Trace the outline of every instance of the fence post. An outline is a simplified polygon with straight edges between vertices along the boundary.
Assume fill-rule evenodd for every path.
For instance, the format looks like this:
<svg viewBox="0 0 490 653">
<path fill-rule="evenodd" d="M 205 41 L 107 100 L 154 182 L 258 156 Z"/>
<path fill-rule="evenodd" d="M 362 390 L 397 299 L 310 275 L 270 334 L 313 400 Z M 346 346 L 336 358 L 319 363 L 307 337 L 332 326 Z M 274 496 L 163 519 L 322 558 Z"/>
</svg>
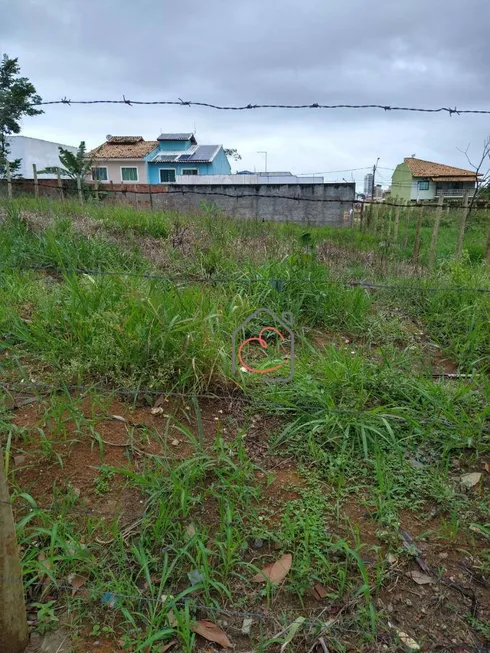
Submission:
<svg viewBox="0 0 490 653">
<path fill-rule="evenodd" d="M 35 163 L 33 163 L 33 169 L 34 189 L 34 193 L 36 198 L 40 197 L 39 196 L 39 185 L 37 173 L 37 167 Z"/>
<path fill-rule="evenodd" d="M 12 198 L 12 180 L 9 161 L 7 159 L 5 163 L 6 165 L 7 185 L 7 195 L 9 200 L 13 199 Z"/>
<path fill-rule="evenodd" d="M 388 214 L 387 236 L 387 240 L 389 240 L 391 235 L 391 226 L 393 214 L 393 209 L 390 209 L 389 213 Z"/>
<path fill-rule="evenodd" d="M 433 229 L 430 248 L 429 259 L 428 266 L 430 271 L 433 269 L 435 261 L 437 245 L 439 228 L 443 210 L 444 197 L 442 194 L 438 199 L 438 201 Z"/>
<path fill-rule="evenodd" d="M 361 203 L 360 214 L 360 232 L 363 232 L 364 222 L 364 202 Z"/>
<path fill-rule="evenodd" d="M 425 205 L 421 204 L 419 210 L 414 241 L 413 255 L 412 258 L 413 263 L 417 264 L 418 262 L 420 250 L 420 234 L 422 223 L 423 216 L 424 206 Z"/>
<path fill-rule="evenodd" d="M 374 204 L 373 206 L 373 210 L 371 230 L 374 235 L 376 235 L 377 231 L 378 221 L 378 204 Z"/>
<path fill-rule="evenodd" d="M 94 190 L 95 198 L 98 202 L 99 198 L 99 192 L 98 187 L 99 189 L 99 183 L 97 179 L 95 179 L 94 182 Z"/>
<path fill-rule="evenodd" d="M 469 198 L 467 190 L 464 194 L 463 203 L 463 207 L 460 221 L 458 237 L 456 253 L 456 257 L 457 259 L 461 258 L 463 246 L 464 235 L 466 223 L 468 212 Z"/>
<path fill-rule="evenodd" d="M 410 222 L 412 211 L 413 209 L 411 204 L 407 200 L 407 214 L 405 223 L 406 223 L 405 233 L 404 238 L 403 246 L 405 249 L 408 245 L 409 234 Z"/>
<path fill-rule="evenodd" d="M 16 540 L 15 528 L 4 465 L 4 455 L 0 449 L 0 604 L 0 651 L 12 653 L 23 653 L 29 642 L 24 593 L 18 547 Z"/>
<path fill-rule="evenodd" d="M 488 264 L 490 264 L 490 231 L 489 231 L 487 240 L 486 259 Z"/>
<path fill-rule="evenodd" d="M 76 183 L 77 185 L 78 199 L 80 203 L 83 203 L 83 195 L 82 190 L 81 181 L 80 177 L 77 177 Z"/>
<path fill-rule="evenodd" d="M 60 199 L 64 199 L 64 193 L 63 188 L 60 171 L 58 168 L 56 173 L 57 175 L 57 181 L 60 195 Z"/>
<path fill-rule="evenodd" d="M 401 207 L 397 205 L 395 212 L 395 219 L 394 223 L 393 240 L 396 244 L 398 240 L 399 223 L 400 219 L 400 217 Z"/>
</svg>

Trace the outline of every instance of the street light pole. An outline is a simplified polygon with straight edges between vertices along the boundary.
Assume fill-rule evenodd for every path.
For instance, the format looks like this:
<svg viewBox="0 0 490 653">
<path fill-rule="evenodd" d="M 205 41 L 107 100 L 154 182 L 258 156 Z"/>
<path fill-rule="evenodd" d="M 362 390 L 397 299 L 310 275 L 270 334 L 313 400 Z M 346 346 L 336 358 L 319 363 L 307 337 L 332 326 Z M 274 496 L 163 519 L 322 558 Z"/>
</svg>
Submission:
<svg viewBox="0 0 490 653">
<path fill-rule="evenodd" d="M 267 158 L 268 154 L 267 151 L 258 151 L 257 153 L 266 155 L 265 156 L 265 173 L 267 173 Z"/>
</svg>

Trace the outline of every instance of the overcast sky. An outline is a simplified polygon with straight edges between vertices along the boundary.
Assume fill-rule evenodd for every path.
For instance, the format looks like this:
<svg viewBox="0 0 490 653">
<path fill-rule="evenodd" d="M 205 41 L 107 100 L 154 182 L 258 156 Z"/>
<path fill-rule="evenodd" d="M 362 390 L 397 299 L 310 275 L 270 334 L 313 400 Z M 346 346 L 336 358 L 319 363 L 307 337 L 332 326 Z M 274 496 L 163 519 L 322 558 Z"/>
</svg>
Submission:
<svg viewBox="0 0 490 653">
<path fill-rule="evenodd" d="M 145 100 L 183 99 L 225 104 L 270 103 L 375 103 L 410 106 L 490 109 L 490 0 L 412 0 L 408 3 L 389 0 L 246 0 L 185 0 L 0 0 L 0 49 L 19 60 L 23 73 L 30 78 L 43 99 L 118 99 L 122 97 Z M 387 185 L 393 168 L 409 155 L 467 168 L 465 156 L 458 151 L 470 145 L 475 159 L 490 131 L 490 116 L 457 116 L 384 112 L 377 110 L 264 110 L 229 112 L 185 107 L 59 106 L 46 108 L 44 115 L 24 120 L 22 134 L 73 145 L 85 139 L 90 148 L 103 142 L 106 135 L 140 135 L 153 140 L 160 132 L 195 131 L 199 142 L 238 148 L 243 158 L 233 169 L 263 170 L 265 157 L 256 151 L 267 150 L 269 170 L 289 170 L 297 174 L 370 167 L 380 156 L 380 181 Z M 325 175 L 327 180 L 362 180 L 368 169 Z"/>
</svg>

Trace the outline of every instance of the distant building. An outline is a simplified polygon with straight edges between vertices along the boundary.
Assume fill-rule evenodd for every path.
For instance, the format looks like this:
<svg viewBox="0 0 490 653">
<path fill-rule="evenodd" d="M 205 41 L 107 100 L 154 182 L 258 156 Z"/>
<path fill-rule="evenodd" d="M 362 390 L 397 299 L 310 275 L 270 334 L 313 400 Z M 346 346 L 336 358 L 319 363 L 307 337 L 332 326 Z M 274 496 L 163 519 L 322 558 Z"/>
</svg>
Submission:
<svg viewBox="0 0 490 653">
<path fill-rule="evenodd" d="M 364 180 L 364 193 L 365 197 L 372 197 L 373 193 L 373 184 L 374 178 L 372 173 L 369 173 L 365 175 Z"/>
<path fill-rule="evenodd" d="M 410 157 L 404 159 L 404 162 L 398 165 L 393 174 L 392 179 L 391 196 L 407 200 L 429 200 L 440 196 L 458 198 L 463 196 L 465 192 L 472 196 L 475 192 L 477 177 L 476 172 Z"/>
<path fill-rule="evenodd" d="M 374 194 L 373 199 L 378 200 L 382 200 L 384 196 L 383 190 L 381 185 L 379 184 L 377 184 L 374 189 Z"/>
<path fill-rule="evenodd" d="M 17 159 L 21 159 L 21 164 L 18 173 L 25 179 L 33 179 L 33 164 L 35 164 L 38 172 L 48 167 L 60 167 L 59 150 L 60 146 L 76 154 L 78 148 L 73 146 L 65 145 L 58 143 L 30 137 L 18 135 L 14 135 L 7 138 L 10 151 L 8 157 L 10 161 Z M 43 174 L 42 179 L 56 178 L 56 174 Z"/>
<path fill-rule="evenodd" d="M 193 133 L 166 133 L 161 135 L 154 141 L 146 141 L 140 136 L 107 136 L 106 142 L 93 150 L 88 154 L 94 161 L 93 178 L 101 182 L 166 184 L 179 183 L 181 179 L 188 180 L 203 176 L 226 175 L 231 174 L 231 167 L 222 145 L 198 145 Z"/>
<path fill-rule="evenodd" d="M 274 184 L 278 185 L 285 184 L 323 184 L 325 179 L 321 176 L 298 176 L 288 171 L 268 172 L 259 172 L 257 173 L 244 170 L 238 172 L 234 175 L 223 176 L 218 183 L 230 183 L 234 184 L 239 183 L 254 185 L 252 184 Z"/>
</svg>

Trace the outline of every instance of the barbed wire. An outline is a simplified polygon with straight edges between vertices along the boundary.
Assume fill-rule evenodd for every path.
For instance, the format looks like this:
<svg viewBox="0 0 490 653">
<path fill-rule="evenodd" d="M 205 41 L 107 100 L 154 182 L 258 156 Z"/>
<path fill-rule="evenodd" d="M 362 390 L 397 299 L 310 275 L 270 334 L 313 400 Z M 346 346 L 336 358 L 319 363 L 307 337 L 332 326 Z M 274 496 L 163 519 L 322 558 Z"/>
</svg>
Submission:
<svg viewBox="0 0 490 653">
<path fill-rule="evenodd" d="M 460 287 L 443 286 L 439 287 L 407 284 L 384 284 L 366 281 L 343 281 L 339 280 L 261 277 L 244 278 L 226 277 L 199 277 L 187 276 L 173 277 L 161 274 L 118 270 L 120 271 L 61 267 L 49 264 L 46 265 L 19 265 L 3 266 L 0 271 L 10 270 L 17 271 L 51 271 L 70 274 L 94 276 L 124 276 L 149 280 L 158 280 L 177 285 L 186 285 L 196 283 L 244 284 L 265 283 L 279 288 L 288 283 L 295 283 L 321 285 L 338 285 L 350 288 L 359 288 L 369 290 L 394 290 L 427 292 L 490 293 L 490 288 L 473 287 L 465 286 Z"/>
<path fill-rule="evenodd" d="M 428 113 L 446 113 L 450 116 L 468 114 L 490 114 L 490 110 L 482 109 L 461 109 L 449 107 L 429 108 L 394 106 L 383 104 L 322 104 L 317 102 L 301 104 L 266 104 L 250 103 L 243 105 L 220 105 L 201 101 L 185 100 L 178 98 L 178 100 L 134 100 L 127 98 L 123 94 L 122 99 L 101 100 L 74 100 L 64 97 L 58 100 L 42 101 L 32 104 L 31 106 L 66 105 L 94 105 L 101 104 L 137 106 L 143 105 L 152 106 L 191 106 L 209 108 L 224 111 L 242 111 L 262 109 L 321 109 L 325 110 L 346 109 L 354 109 L 358 110 L 375 109 L 386 111 L 415 112 Z"/>
<path fill-rule="evenodd" d="M 91 392 L 112 395 L 118 395 L 136 397 L 144 395 L 192 400 L 220 401 L 247 404 L 254 409 L 264 408 L 285 411 L 305 412 L 320 411 L 326 414 L 362 417 L 368 415 L 375 417 L 396 419 L 402 422 L 409 422 L 412 415 L 396 409 L 376 406 L 371 409 L 348 409 L 334 408 L 325 404 L 304 402 L 292 403 L 283 403 L 275 401 L 257 400 L 253 397 L 249 397 L 242 395 L 190 392 L 180 392 L 168 391 L 140 386 L 131 389 L 125 388 L 112 388 L 83 384 L 59 384 L 57 385 L 30 381 L 26 383 L 19 382 L 16 387 L 13 382 L 0 382 L 0 386 L 12 393 L 21 394 L 27 394 L 30 387 L 42 394 L 65 392 Z M 446 429 L 452 429 L 461 430 L 461 425 L 443 420 L 440 416 L 431 418 L 419 418 L 420 424 L 427 424 L 438 425 Z M 459 378 L 459 375 L 442 373 L 422 378 Z M 463 378 L 474 379 L 473 375 L 468 375 Z M 480 428 L 476 423 L 472 428 Z M 129 426 L 134 425 L 127 419 Z M 482 432 L 485 427 L 481 426 Z M 382 407 L 383 412 L 379 412 Z"/>
<path fill-rule="evenodd" d="M 145 602 L 150 603 L 158 603 L 170 609 L 182 607 L 189 605 L 197 611 L 212 612 L 226 615 L 231 617 L 250 618 L 258 620 L 280 622 L 279 616 L 275 616 L 269 613 L 241 611 L 214 605 L 212 606 L 206 605 L 194 599 L 174 599 L 161 597 L 157 598 L 145 596 L 141 594 L 124 594 L 117 591 L 110 590 L 106 587 L 100 588 L 83 585 L 78 588 L 72 598 L 83 598 L 83 593 L 94 593 L 98 592 L 107 595 L 116 604 L 119 599 Z M 54 582 L 38 581 L 32 582 L 26 581 L 26 587 L 51 587 L 55 590 L 67 590 L 73 594 L 75 587 Z M 328 620 L 304 618 L 302 625 L 324 628 L 334 626 Z M 2 582 L 9 584 L 25 583 L 24 579 L 3 577 Z M 293 614 L 303 615 L 304 611 L 295 610 Z M 200 586 L 195 586 L 196 591 L 200 590 Z M 325 609 L 319 608 L 322 613 Z M 290 623 L 287 628 L 294 624 Z"/>
<path fill-rule="evenodd" d="M 236 200 L 251 199 L 267 199 L 326 204 L 355 205 L 371 207 L 391 207 L 403 209 L 416 209 L 422 206 L 426 209 L 438 210 L 439 206 L 435 203 L 423 203 L 415 200 L 408 203 L 384 201 L 374 201 L 370 199 L 342 198 L 324 198 L 286 195 L 282 194 L 262 192 L 253 193 L 249 192 L 233 193 L 223 191 L 211 190 L 214 186 L 224 186 L 228 184 L 196 184 L 191 188 L 192 184 L 140 184 L 146 188 L 138 188 L 138 183 L 133 184 L 121 182 L 117 184 L 123 186 L 127 184 L 128 188 L 113 188 L 112 182 L 100 182 L 96 188 L 94 182 L 89 182 L 85 189 L 100 195 L 144 195 L 150 197 L 163 195 L 167 196 L 176 195 L 200 195 L 203 202 L 209 197 L 224 197 Z M 75 198 L 77 191 L 74 181 L 65 178 L 62 182 L 67 182 L 71 187 L 57 185 L 57 180 L 37 179 L 37 186 L 55 191 L 60 194 L 71 190 Z M 13 178 L 9 181 L 5 180 L 0 180 L 6 186 L 10 182 L 14 186 L 23 187 L 30 186 L 29 190 L 34 190 L 35 184 L 33 179 L 25 179 Z M 238 183 L 234 186 L 246 191 L 259 185 L 263 187 L 269 184 L 246 184 Z M 485 204 L 473 206 L 472 211 L 479 210 L 488 210 L 488 202 L 484 200 Z M 327 182 L 325 184 L 345 185 L 345 182 Z M 300 191 L 304 184 L 293 184 Z M 310 184 L 315 187 L 323 184 Z M 461 205 L 451 208 L 463 208 Z M 346 182 L 351 185 L 357 182 Z M 447 196 L 448 201 L 454 198 Z M 327 225 L 311 225 L 315 226 L 329 226 Z M 460 197 L 454 200 L 460 201 Z"/>
</svg>

